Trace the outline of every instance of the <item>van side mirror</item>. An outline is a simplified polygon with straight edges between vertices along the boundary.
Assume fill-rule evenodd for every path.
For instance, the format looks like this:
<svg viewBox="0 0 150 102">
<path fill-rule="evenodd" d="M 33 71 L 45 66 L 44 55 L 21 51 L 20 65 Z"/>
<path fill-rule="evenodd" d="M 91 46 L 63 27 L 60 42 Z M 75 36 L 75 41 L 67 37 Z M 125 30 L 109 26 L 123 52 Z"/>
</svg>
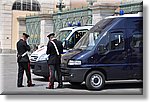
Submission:
<svg viewBox="0 0 150 102">
<path fill-rule="evenodd" d="M 105 48 L 104 44 L 100 44 L 98 47 L 98 51 L 101 55 L 102 54 L 106 52 L 106 46 Z"/>
</svg>

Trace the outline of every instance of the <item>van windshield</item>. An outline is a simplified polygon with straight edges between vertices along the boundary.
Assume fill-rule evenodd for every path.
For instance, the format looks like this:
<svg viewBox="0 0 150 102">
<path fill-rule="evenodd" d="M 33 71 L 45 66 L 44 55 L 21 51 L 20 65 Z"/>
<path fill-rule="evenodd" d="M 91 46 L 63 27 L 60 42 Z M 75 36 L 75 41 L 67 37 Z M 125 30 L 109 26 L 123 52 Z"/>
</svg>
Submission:
<svg viewBox="0 0 150 102">
<path fill-rule="evenodd" d="M 112 23 L 113 19 L 114 18 L 109 18 L 111 19 L 104 19 L 100 21 L 92 28 L 91 29 L 88 33 L 87 31 L 87 35 L 86 33 L 78 42 L 75 46 L 74 49 L 79 49 L 84 50 L 84 49 L 88 50 L 92 50 L 96 43 L 97 43 L 98 39 L 100 39 L 102 35 L 100 35 L 104 29 Z"/>
<path fill-rule="evenodd" d="M 67 37 L 68 37 L 72 30 L 62 30 L 64 31 L 59 31 L 57 37 L 56 38 L 62 42 L 64 42 Z"/>
</svg>

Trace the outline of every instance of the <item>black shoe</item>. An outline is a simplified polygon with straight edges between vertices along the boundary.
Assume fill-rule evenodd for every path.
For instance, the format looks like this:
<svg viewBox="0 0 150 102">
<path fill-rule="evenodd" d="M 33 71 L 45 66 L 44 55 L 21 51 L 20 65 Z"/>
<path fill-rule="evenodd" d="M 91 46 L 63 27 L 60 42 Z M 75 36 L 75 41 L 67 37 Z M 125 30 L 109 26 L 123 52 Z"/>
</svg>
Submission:
<svg viewBox="0 0 150 102">
<path fill-rule="evenodd" d="M 46 87 L 46 89 L 54 89 L 54 87 Z"/>
<path fill-rule="evenodd" d="M 19 85 L 16 87 L 25 87 L 23 85 Z"/>
<path fill-rule="evenodd" d="M 35 86 L 35 84 L 29 84 L 26 86 L 30 87 Z"/>
</svg>

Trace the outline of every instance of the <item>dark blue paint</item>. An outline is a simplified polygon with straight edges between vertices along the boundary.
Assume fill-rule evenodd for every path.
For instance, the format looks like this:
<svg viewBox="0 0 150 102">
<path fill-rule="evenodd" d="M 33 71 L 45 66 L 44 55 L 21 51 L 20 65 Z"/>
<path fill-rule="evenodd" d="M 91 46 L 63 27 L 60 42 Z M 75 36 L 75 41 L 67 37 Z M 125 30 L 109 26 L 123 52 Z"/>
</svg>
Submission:
<svg viewBox="0 0 150 102">
<path fill-rule="evenodd" d="M 66 59 L 66 63 L 64 60 L 63 64 L 65 64 L 66 68 L 67 69 L 69 74 L 80 75 L 81 73 L 82 77 L 81 79 L 81 75 L 79 79 L 77 76 L 70 77 L 72 76 L 66 76 L 69 77 L 70 81 L 75 82 L 78 80 L 83 81 L 86 74 L 89 70 L 103 70 L 104 73 L 105 71 L 106 79 L 107 80 L 134 79 L 142 79 L 143 65 L 143 44 L 141 44 L 141 47 L 135 48 L 131 48 L 134 34 L 141 34 L 139 35 L 143 36 L 143 18 L 141 17 L 122 17 L 120 18 L 115 18 L 111 24 L 111 25 L 108 26 L 101 32 L 102 36 L 106 31 L 108 36 L 108 44 L 109 42 L 110 36 L 112 33 L 119 32 L 123 33 L 124 44 L 123 45 L 123 49 L 115 50 L 109 50 L 104 53 L 105 54 L 100 54 L 98 50 L 98 46 L 101 41 L 99 40 L 96 44 L 92 50 L 86 50 L 86 49 L 76 54 L 70 55 L 69 51 L 64 57 Z M 82 65 L 80 66 L 67 66 L 67 63 L 69 59 L 76 60 L 80 60 L 82 61 Z M 74 49 L 72 52 L 75 51 Z"/>
</svg>

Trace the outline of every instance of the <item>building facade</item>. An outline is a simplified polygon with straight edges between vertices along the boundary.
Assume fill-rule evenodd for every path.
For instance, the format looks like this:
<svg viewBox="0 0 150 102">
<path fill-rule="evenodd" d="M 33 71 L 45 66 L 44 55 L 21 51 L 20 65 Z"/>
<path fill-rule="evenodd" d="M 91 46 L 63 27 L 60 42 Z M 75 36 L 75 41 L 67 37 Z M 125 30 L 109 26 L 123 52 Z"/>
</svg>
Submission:
<svg viewBox="0 0 150 102">
<path fill-rule="evenodd" d="M 52 14 L 52 13 L 57 11 L 59 9 L 57 8 L 56 7 L 57 3 L 59 3 L 59 0 L 0 0 L 0 52 L 11 52 L 16 50 L 16 44 L 17 40 L 21 37 L 22 32 L 25 32 L 26 30 L 26 23 L 24 18 L 28 15 L 35 14 Z M 70 9 L 76 7 L 73 2 L 77 3 L 76 2 L 76 0 L 72 1 L 73 0 L 63 0 L 63 1 L 66 5 L 65 9 Z M 83 0 L 77 7 L 82 7 L 80 6 L 85 5 L 86 1 L 87 0 Z"/>
<path fill-rule="evenodd" d="M 74 8 L 81 8 L 79 9 L 86 8 L 90 8 L 90 10 L 92 10 L 91 18 L 89 19 L 92 19 L 91 23 L 94 24 L 98 21 L 102 19 L 106 16 L 112 15 L 117 5 L 119 8 L 119 5 L 124 4 L 135 1 L 143 1 L 141 0 L 81 0 L 83 1 L 79 0 L 0 0 L 0 52 L 15 52 L 16 48 L 16 43 L 20 38 L 23 32 L 28 32 L 34 25 L 35 27 L 34 28 L 38 31 L 39 29 L 40 34 L 34 36 L 39 36 L 40 40 L 40 43 L 44 43 L 42 42 L 45 41 L 46 35 L 43 35 L 43 33 L 47 34 L 48 33 L 54 31 L 55 23 L 53 22 L 54 20 L 52 16 L 50 15 L 55 14 L 56 16 L 59 11 L 58 7 L 60 2 L 61 2 L 66 6 L 63 8 L 63 12 L 69 12 L 74 10 Z M 29 24 L 30 28 L 28 28 L 27 23 L 27 18 L 31 16 L 32 15 L 40 15 L 36 19 L 40 18 L 40 21 L 38 22 L 33 22 Z M 40 27 L 38 28 L 36 28 L 36 23 L 38 24 L 39 22 Z M 112 5 L 108 5 L 111 3 Z"/>
<path fill-rule="evenodd" d="M 26 31 L 24 20 L 19 24 L 19 18 L 27 17 L 26 16 L 27 14 L 38 13 L 43 11 L 46 12 L 50 12 L 51 8 L 46 3 L 41 3 L 36 0 L 1 0 L 0 3 L 0 35 L 0 46 L 1 52 L 11 52 L 12 50 L 16 50 L 16 43 L 19 38 L 20 38 L 20 34 L 18 34 Z M 48 7 L 50 8 L 48 9 L 47 9 Z M 20 29 L 21 31 L 18 30 Z"/>
</svg>

